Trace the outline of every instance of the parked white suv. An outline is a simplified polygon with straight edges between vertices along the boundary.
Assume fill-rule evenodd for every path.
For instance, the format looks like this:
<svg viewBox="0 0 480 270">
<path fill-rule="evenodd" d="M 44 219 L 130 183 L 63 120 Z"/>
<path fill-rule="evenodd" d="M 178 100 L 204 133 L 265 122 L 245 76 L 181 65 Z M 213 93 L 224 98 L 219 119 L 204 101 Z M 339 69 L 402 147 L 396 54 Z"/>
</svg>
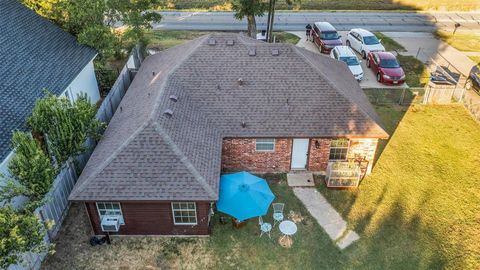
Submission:
<svg viewBox="0 0 480 270">
<path fill-rule="evenodd" d="M 349 31 L 347 38 L 346 45 L 352 48 L 358 52 L 362 55 L 363 59 L 366 59 L 369 52 L 378 51 L 385 51 L 385 49 L 378 38 L 372 33 L 364 29 L 357 28 Z"/>
<path fill-rule="evenodd" d="M 332 50 L 330 54 L 330 57 L 335 59 L 341 61 L 345 62 L 357 81 L 361 81 L 363 78 L 363 70 L 360 64 L 362 62 L 358 60 L 358 59 L 355 53 L 347 46 L 337 46 L 332 49 Z"/>
</svg>

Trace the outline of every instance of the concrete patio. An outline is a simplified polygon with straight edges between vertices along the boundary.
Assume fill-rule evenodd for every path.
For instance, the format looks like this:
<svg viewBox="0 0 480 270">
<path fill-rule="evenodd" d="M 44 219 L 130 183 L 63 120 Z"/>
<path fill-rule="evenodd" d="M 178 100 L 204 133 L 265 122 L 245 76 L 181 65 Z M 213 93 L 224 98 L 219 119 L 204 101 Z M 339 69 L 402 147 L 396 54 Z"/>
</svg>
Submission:
<svg viewBox="0 0 480 270">
<path fill-rule="evenodd" d="M 315 185 L 314 182 L 313 174 L 309 172 L 305 172 L 301 171 L 302 172 L 291 172 L 287 174 L 287 182 L 290 187 L 312 187 Z"/>
</svg>

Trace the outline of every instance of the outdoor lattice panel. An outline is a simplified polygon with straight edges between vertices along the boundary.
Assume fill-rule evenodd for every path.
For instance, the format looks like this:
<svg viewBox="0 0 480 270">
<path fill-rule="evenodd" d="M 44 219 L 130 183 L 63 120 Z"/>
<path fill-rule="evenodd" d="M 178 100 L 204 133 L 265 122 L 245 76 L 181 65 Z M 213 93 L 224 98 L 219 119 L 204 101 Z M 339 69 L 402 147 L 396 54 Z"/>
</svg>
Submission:
<svg viewBox="0 0 480 270">
<path fill-rule="evenodd" d="M 327 176 L 326 181 L 328 187 L 357 187 L 361 176 L 361 170 L 359 165 L 355 163 L 351 162 L 343 161 L 335 161 L 337 162 L 332 162 L 328 164 L 327 171 Z"/>
</svg>

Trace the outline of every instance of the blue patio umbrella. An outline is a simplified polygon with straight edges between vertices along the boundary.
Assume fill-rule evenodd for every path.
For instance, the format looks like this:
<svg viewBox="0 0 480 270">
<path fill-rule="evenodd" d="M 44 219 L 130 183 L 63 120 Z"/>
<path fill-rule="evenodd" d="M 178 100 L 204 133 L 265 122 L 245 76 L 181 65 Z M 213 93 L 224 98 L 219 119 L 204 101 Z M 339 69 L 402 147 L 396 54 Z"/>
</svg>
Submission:
<svg viewBox="0 0 480 270">
<path fill-rule="evenodd" d="M 217 208 L 219 211 L 230 215 L 241 221 L 254 217 L 265 215 L 268 211 L 268 209 L 275 197 L 265 180 L 244 171 L 241 172 L 222 175 L 220 179 L 220 186 L 219 199 L 217 203 Z"/>
</svg>

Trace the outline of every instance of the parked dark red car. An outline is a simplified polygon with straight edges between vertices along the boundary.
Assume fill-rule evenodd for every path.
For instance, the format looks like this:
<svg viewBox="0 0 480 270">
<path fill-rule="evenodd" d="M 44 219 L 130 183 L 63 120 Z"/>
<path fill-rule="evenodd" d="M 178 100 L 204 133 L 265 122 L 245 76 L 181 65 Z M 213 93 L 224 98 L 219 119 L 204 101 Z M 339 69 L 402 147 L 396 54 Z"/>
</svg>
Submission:
<svg viewBox="0 0 480 270">
<path fill-rule="evenodd" d="M 367 67 L 371 68 L 376 75 L 377 81 L 386 84 L 399 85 L 404 83 L 406 77 L 404 72 L 395 56 L 389 52 L 369 52 L 367 60 Z"/>
<path fill-rule="evenodd" d="M 341 37 L 336 30 L 330 23 L 326 22 L 317 22 L 313 24 L 313 28 L 310 33 L 311 33 L 311 39 L 319 48 L 320 52 L 324 53 L 329 54 L 332 49 L 336 46 L 342 45 Z"/>
</svg>

